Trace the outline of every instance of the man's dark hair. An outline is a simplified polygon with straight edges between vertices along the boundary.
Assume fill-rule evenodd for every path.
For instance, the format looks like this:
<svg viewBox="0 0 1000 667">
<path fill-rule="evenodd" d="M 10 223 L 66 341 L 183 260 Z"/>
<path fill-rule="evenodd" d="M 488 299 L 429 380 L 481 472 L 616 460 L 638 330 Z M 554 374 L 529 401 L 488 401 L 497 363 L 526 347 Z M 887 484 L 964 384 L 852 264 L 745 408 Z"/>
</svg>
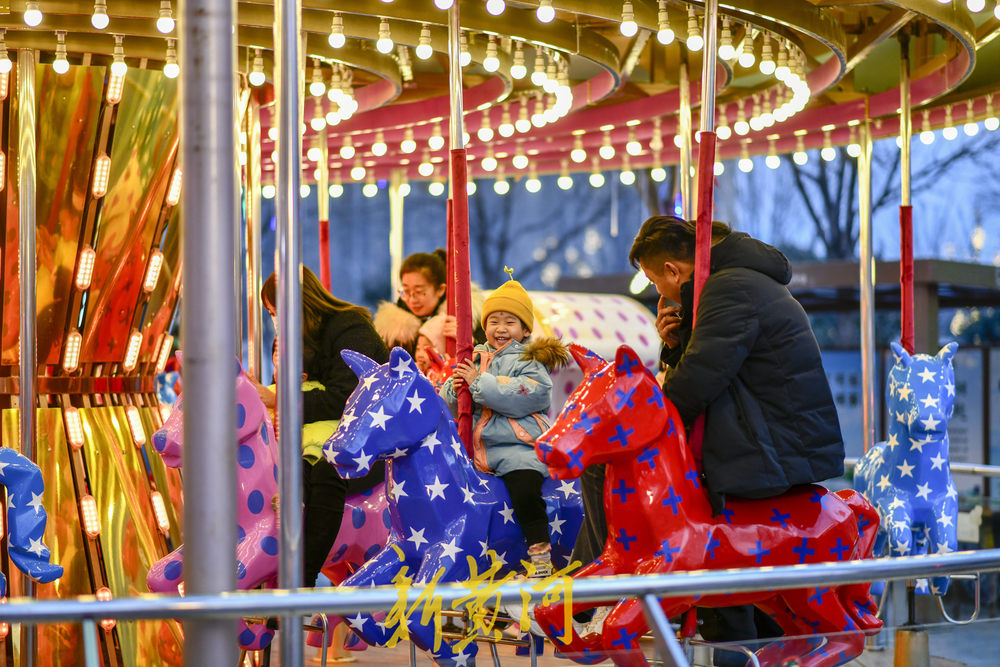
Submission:
<svg viewBox="0 0 1000 667">
<path fill-rule="evenodd" d="M 629 255 L 630 264 L 638 270 L 640 261 L 663 257 L 662 261 L 680 261 L 693 262 L 695 254 L 696 223 L 674 216 L 653 216 L 644 222 L 634 240 Z M 712 243 L 716 243 L 726 237 L 731 231 L 729 226 L 722 222 L 712 221 Z"/>
</svg>

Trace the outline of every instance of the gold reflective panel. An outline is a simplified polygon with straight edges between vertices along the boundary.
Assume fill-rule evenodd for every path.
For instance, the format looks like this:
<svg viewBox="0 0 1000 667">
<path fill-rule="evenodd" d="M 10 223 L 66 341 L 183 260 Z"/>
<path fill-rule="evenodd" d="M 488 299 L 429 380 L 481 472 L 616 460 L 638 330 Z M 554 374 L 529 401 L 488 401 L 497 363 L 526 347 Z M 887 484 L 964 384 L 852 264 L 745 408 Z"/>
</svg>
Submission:
<svg viewBox="0 0 1000 667">
<path fill-rule="evenodd" d="M 129 68 L 122 99 L 118 104 L 109 181 L 98 226 L 97 257 L 88 306 L 81 363 L 119 361 L 123 358 L 143 280 L 153 236 L 168 185 L 178 144 L 176 124 L 177 82 L 164 77 L 161 72 Z"/>
<path fill-rule="evenodd" d="M 119 407 L 81 408 L 80 413 L 89 441 L 84 448 L 90 481 L 101 519 L 101 543 L 109 588 L 115 598 L 128 597 L 148 592 L 145 581 L 149 567 L 163 555 L 150 500 L 146 471 L 139 449 L 135 447 L 128 427 L 124 408 Z M 170 620 L 163 621 L 119 622 L 118 634 L 124 664 L 149 666 L 179 664 L 182 640 L 178 624 Z"/>
<path fill-rule="evenodd" d="M 162 495 L 170 524 L 169 537 L 172 542 L 171 550 L 178 547 L 182 542 L 181 522 L 183 511 L 181 491 L 181 481 L 178 469 L 168 468 L 164 463 L 160 455 L 151 444 L 151 434 L 157 431 L 152 413 L 157 408 L 141 408 L 140 413 L 146 433 L 150 435 L 145 448 L 145 453 L 156 488 Z"/>
<path fill-rule="evenodd" d="M 6 200 L 5 221 L 10 221 L 5 226 L 1 258 L 2 258 L 2 317 L 0 321 L 0 363 L 14 365 L 18 364 L 18 349 L 20 300 L 17 262 L 9 259 L 18 257 L 19 249 L 18 223 L 19 215 L 19 191 L 17 187 L 16 170 L 9 165 L 18 165 L 18 96 L 12 92 L 17 90 L 17 66 L 9 72 L 8 94 L 5 102 L 7 106 L 6 124 L 8 129 L 5 139 L 7 172 L 3 196 Z"/>
<path fill-rule="evenodd" d="M 104 67 L 72 67 L 68 73 L 59 76 L 49 65 L 39 64 L 36 68 L 38 109 L 42 111 L 37 133 L 37 151 L 36 202 L 38 207 L 36 228 L 37 266 L 37 357 L 39 365 L 60 363 L 83 220 L 101 112 Z"/>
<path fill-rule="evenodd" d="M 150 297 L 145 323 L 143 347 L 140 358 L 155 361 L 159 352 L 158 346 L 161 341 L 161 336 L 169 326 L 176 308 L 180 289 L 181 252 L 180 243 L 180 205 L 172 207 L 162 243 L 163 262 L 158 282 Z"/>
</svg>

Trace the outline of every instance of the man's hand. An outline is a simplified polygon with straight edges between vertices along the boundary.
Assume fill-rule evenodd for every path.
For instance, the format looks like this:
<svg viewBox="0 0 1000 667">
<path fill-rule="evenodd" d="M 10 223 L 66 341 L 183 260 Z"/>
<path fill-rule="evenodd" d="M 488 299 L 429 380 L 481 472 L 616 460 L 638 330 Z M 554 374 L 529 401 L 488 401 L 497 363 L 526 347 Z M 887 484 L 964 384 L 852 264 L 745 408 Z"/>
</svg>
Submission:
<svg viewBox="0 0 1000 667">
<path fill-rule="evenodd" d="M 453 375 L 453 385 L 457 389 L 461 382 L 470 386 L 480 374 L 479 370 L 475 366 L 471 359 L 466 359 L 456 365 Z"/>
<path fill-rule="evenodd" d="M 680 342 L 679 337 L 679 329 L 681 321 L 681 311 L 680 307 L 665 305 L 670 302 L 665 297 L 661 296 L 658 303 L 657 309 L 656 326 L 659 336 L 668 347 L 673 348 Z"/>
</svg>

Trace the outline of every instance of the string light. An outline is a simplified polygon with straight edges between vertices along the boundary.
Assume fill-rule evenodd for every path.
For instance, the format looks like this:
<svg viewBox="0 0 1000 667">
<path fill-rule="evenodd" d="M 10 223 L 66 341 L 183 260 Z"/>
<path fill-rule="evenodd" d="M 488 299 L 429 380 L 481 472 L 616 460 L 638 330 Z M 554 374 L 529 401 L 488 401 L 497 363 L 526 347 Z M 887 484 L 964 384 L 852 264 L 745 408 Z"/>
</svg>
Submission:
<svg viewBox="0 0 1000 667">
<path fill-rule="evenodd" d="M 744 100 L 740 100 L 737 110 L 737 120 L 733 127 L 733 131 L 735 131 L 737 135 L 744 136 L 750 132 L 750 126 L 746 119 L 744 104 Z"/>
<path fill-rule="evenodd" d="M 952 113 L 952 108 L 950 104 L 945 107 L 946 122 L 945 127 L 942 131 L 942 135 L 946 140 L 951 141 L 957 138 L 958 133 L 956 128 L 953 126 Z"/>
<path fill-rule="evenodd" d="M 477 186 L 474 179 L 468 179 L 466 186 L 467 196 L 471 196 L 475 194 L 477 190 Z"/>
<path fill-rule="evenodd" d="M 150 293 L 155 289 L 161 270 L 163 262 L 163 254 L 159 249 L 155 249 L 151 254 L 148 262 L 147 269 L 143 284 L 143 292 Z"/>
<path fill-rule="evenodd" d="M 6 28 L 0 28 L 0 74 L 6 74 L 10 72 L 12 68 L 12 62 L 9 57 L 5 40 Z"/>
<path fill-rule="evenodd" d="M 771 137 L 769 141 L 768 153 L 765 159 L 765 164 L 768 168 L 773 170 L 778 168 L 780 165 L 780 159 L 776 152 L 776 143 L 775 138 Z"/>
<path fill-rule="evenodd" d="M 986 96 L 986 117 L 983 122 L 985 128 L 989 131 L 995 131 L 1000 128 L 1000 118 L 998 118 L 994 111 L 993 104 L 993 96 L 991 94 Z M 998 5 L 997 11 L 1000 11 L 1000 5 Z"/>
<path fill-rule="evenodd" d="M 966 122 L 963 127 L 963 130 L 966 135 L 970 137 L 974 136 L 978 134 L 979 128 L 977 122 L 975 121 L 975 117 L 973 105 L 973 100 L 967 100 L 966 118 Z"/>
<path fill-rule="evenodd" d="M 832 145 L 831 135 L 829 130 L 824 130 L 823 135 L 823 146 L 820 152 L 820 156 L 824 161 L 831 162 L 836 158 L 836 151 Z"/>
<path fill-rule="evenodd" d="M 737 165 L 739 170 L 744 173 L 748 173 L 752 171 L 754 166 L 753 162 L 749 155 L 748 148 L 748 141 L 742 141 L 740 147 L 740 158 Z"/>
<path fill-rule="evenodd" d="M 109 24 L 109 17 L 107 13 L 107 7 L 106 0 L 95 0 L 93 13 L 91 17 L 91 23 L 94 28 L 98 30 L 104 30 Z"/>
<path fill-rule="evenodd" d="M 416 56 L 422 60 L 428 60 L 433 54 L 433 49 L 431 45 L 431 36 L 429 24 L 424 23 L 422 25 L 420 34 L 418 40 L 418 45 L 415 50 Z"/>
<path fill-rule="evenodd" d="M 636 178 L 635 173 L 632 171 L 628 155 L 623 158 L 622 169 L 619 174 L 619 179 L 622 184 L 626 186 L 634 185 Z"/>
<path fill-rule="evenodd" d="M 391 37 L 388 19 L 383 17 L 381 19 L 378 34 L 378 38 L 376 42 L 376 48 L 380 53 L 387 54 L 391 53 L 395 47 Z"/>
<path fill-rule="evenodd" d="M 803 136 L 798 136 L 796 142 L 796 149 L 793 155 L 793 161 L 800 166 L 807 164 L 808 160 L 808 154 L 805 152 Z"/>
<path fill-rule="evenodd" d="M 79 358 L 82 345 L 82 337 L 79 331 L 74 330 L 67 336 L 64 351 L 62 367 L 67 372 L 72 372 L 78 368 L 79 362 Z"/>
<path fill-rule="evenodd" d="M 977 13 L 981 12 L 985 9 L 986 5 L 985 0 L 966 0 L 966 4 L 969 11 L 973 13 Z"/>
<path fill-rule="evenodd" d="M 737 54 L 732 42 L 732 37 L 730 27 L 730 22 L 728 17 L 723 17 L 721 34 L 719 39 L 720 43 L 718 50 L 719 58 L 726 61 L 729 61 L 735 58 Z"/>
<path fill-rule="evenodd" d="M 502 196 L 507 194 L 510 189 L 510 185 L 504 176 L 504 172 L 502 166 L 498 171 L 493 187 L 495 193 Z"/>
<path fill-rule="evenodd" d="M 63 409 L 63 416 L 67 434 L 67 439 L 70 445 L 77 450 L 81 449 L 85 442 L 85 433 L 80 415 L 78 409 L 74 407 L 67 407 Z M 79 331 L 73 332 L 79 335 Z"/>
<path fill-rule="evenodd" d="M 378 187 L 374 177 L 374 175 L 369 174 L 362 190 L 362 194 L 367 198 L 372 198 L 378 194 Z"/>
<path fill-rule="evenodd" d="M 23 20 L 26 25 L 30 27 L 37 27 L 41 22 L 43 18 L 43 15 L 39 8 L 38 0 L 28 0 L 25 4 L 25 10 L 23 14 Z"/>
<path fill-rule="evenodd" d="M 849 156 L 853 158 L 858 158 L 861 154 L 861 146 L 857 139 L 857 134 L 855 126 L 851 125 L 849 129 L 849 142 L 846 151 Z M 933 135 L 931 132 L 931 141 L 933 141 Z"/>
<path fill-rule="evenodd" d="M 342 159 L 349 160 L 355 157 L 356 153 L 356 150 L 353 144 L 353 141 L 350 135 L 345 135 L 343 139 L 342 144 L 339 150 L 339 153 Z"/>
<path fill-rule="evenodd" d="M 622 7 L 622 14 L 620 26 L 620 33 L 626 37 L 632 37 L 636 35 L 638 30 L 638 26 L 634 18 L 634 12 L 631 0 L 625 0 Z"/>
<path fill-rule="evenodd" d="M 263 198 L 268 200 L 273 199 L 276 195 L 276 187 L 272 184 L 264 184 L 261 189 L 261 194 Z"/>
<path fill-rule="evenodd" d="M 447 10 L 451 8 L 454 3 L 454 0 L 434 0 L 434 3 L 437 8 L 441 10 Z"/>
<path fill-rule="evenodd" d="M 414 139 L 414 132 L 412 126 L 405 129 L 403 142 L 402 140 L 400 144 L 400 150 L 404 153 L 409 154 L 415 152 L 416 148 L 416 143 Z"/>
<path fill-rule="evenodd" d="M 442 132 L 440 124 L 435 124 L 432 130 L 432 134 L 428 139 L 428 145 L 431 150 L 435 151 L 440 150 L 444 147 L 445 141 Z"/>
<path fill-rule="evenodd" d="M 488 72 L 494 72 L 498 70 L 500 65 L 500 61 L 498 57 L 498 50 L 496 37 L 494 35 L 490 35 L 488 41 L 485 57 L 482 64 L 484 69 Z"/>
<path fill-rule="evenodd" d="M 536 16 L 539 22 L 545 23 L 549 23 L 553 21 L 555 17 L 555 11 L 552 5 L 552 0 L 540 0 L 539 5 L 536 11 Z"/>
<path fill-rule="evenodd" d="M 602 145 L 599 150 L 599 154 L 602 159 L 607 160 L 614 158 L 615 154 L 615 149 L 611 142 L 610 130 L 605 130 L 604 133 Z"/>
<path fill-rule="evenodd" d="M 664 45 L 669 45 L 675 40 L 675 32 L 671 29 L 669 21 L 669 15 L 666 8 L 666 0 L 658 0 L 658 21 L 657 40 Z"/>
<path fill-rule="evenodd" d="M 423 153 L 421 161 L 418 166 L 417 170 L 420 175 L 424 177 L 430 177 L 434 172 L 434 166 L 430 159 L 429 151 L 425 150 Z"/>
<path fill-rule="evenodd" d="M 403 174 L 402 181 L 399 185 L 397 191 L 399 196 L 404 198 L 408 196 L 411 191 L 411 187 L 405 174 Z"/>
<path fill-rule="evenodd" d="M 331 24 L 330 34 L 328 38 L 328 42 L 331 47 L 335 49 L 342 48 L 346 43 L 342 14 L 335 11 Z"/>
<path fill-rule="evenodd" d="M 517 120 L 515 122 L 515 128 L 518 133 L 525 133 L 531 130 L 532 125 L 528 115 L 528 102 L 526 98 L 522 98 L 520 103 Z"/>
<path fill-rule="evenodd" d="M 642 146 L 636 137 L 635 128 L 633 127 L 629 127 L 628 141 L 626 145 L 626 151 L 629 155 L 636 156 L 640 155 L 642 152 Z"/>
<path fill-rule="evenodd" d="M 487 172 L 491 172 L 497 169 L 498 164 L 491 145 L 487 145 L 485 155 L 482 159 L 480 165 L 483 170 Z"/>
<path fill-rule="evenodd" d="M 513 57 L 513 63 L 510 70 L 511 77 L 516 80 L 522 80 L 527 74 L 527 69 L 525 63 L 525 57 L 523 47 L 523 43 L 520 41 L 515 41 Z"/>
<path fill-rule="evenodd" d="M 525 180 L 525 188 L 528 192 L 533 194 L 538 193 L 541 189 L 541 183 L 538 178 L 535 166 L 533 164 L 530 170 L 528 179 Z"/>
<path fill-rule="evenodd" d="M 513 136 L 516 130 L 511 118 L 509 102 L 505 101 L 502 107 L 501 123 L 497 129 L 497 131 L 502 137 L 507 138 Z"/>
<path fill-rule="evenodd" d="M 133 330 L 128 340 L 125 357 L 123 363 L 123 369 L 126 371 L 132 371 L 135 367 L 137 363 L 142 340 L 142 334 L 137 330 Z"/>
<path fill-rule="evenodd" d="M 745 28 L 743 44 L 738 60 L 739 65 L 744 68 L 751 68 L 755 63 L 755 58 L 753 40 L 752 30 L 750 26 L 746 24 Z"/>
<path fill-rule="evenodd" d="M 177 59 L 176 44 L 176 40 L 172 39 L 167 39 L 167 46 L 165 62 L 163 71 L 166 78 L 175 79 L 179 76 L 180 69 Z"/>
<path fill-rule="evenodd" d="M 515 155 L 512 159 L 512 163 L 515 168 L 522 170 L 529 166 L 529 162 L 528 157 L 525 155 L 522 141 L 518 141 Z"/>
<path fill-rule="evenodd" d="M 769 33 L 763 33 L 763 40 L 761 58 L 759 65 L 759 70 L 764 74 L 769 76 L 775 73 L 776 68 L 776 64 L 773 57 L 771 42 Z"/>
<path fill-rule="evenodd" d="M 493 16 L 498 16 L 504 12 L 506 8 L 505 0 L 486 0 L 486 11 Z"/>
<path fill-rule="evenodd" d="M 175 21 L 173 17 L 170 0 L 161 0 L 160 5 L 159 14 L 156 23 L 156 27 L 159 33 L 166 34 L 172 32 L 175 28 Z"/>
<path fill-rule="evenodd" d="M 436 179 L 430 183 L 428 187 L 428 191 L 432 196 L 439 197 L 444 193 L 445 189 L 445 184 L 440 180 Z"/>
<path fill-rule="evenodd" d="M 66 31 L 56 31 L 57 42 L 56 49 L 56 54 L 52 64 L 53 70 L 58 74 L 65 74 L 69 69 L 69 63 L 67 59 L 67 54 L 65 42 Z"/>
<path fill-rule="evenodd" d="M 463 31 L 460 38 L 460 67 L 466 67 L 470 65 L 472 60 L 471 54 L 469 50 L 468 39 L 465 32 Z"/>
<path fill-rule="evenodd" d="M 704 41 L 699 27 L 699 23 L 693 7 L 689 5 L 688 8 L 688 23 L 687 21 L 688 33 L 686 44 L 688 49 L 693 52 L 700 51 L 704 45 Z"/>
<path fill-rule="evenodd" d="M 323 74 L 321 65 L 319 59 L 313 59 L 313 66 L 309 91 L 312 96 L 317 97 L 324 95 L 326 91 L 326 85 L 323 79 Z"/>
<path fill-rule="evenodd" d="M 592 169 L 588 179 L 591 186 L 595 188 L 601 188 L 605 183 L 605 178 L 600 169 L 599 161 L 596 157 L 592 159 Z"/>
<path fill-rule="evenodd" d="M 334 182 L 329 185 L 328 190 L 329 196 L 335 199 L 341 197 L 344 192 L 344 187 L 342 183 L 340 174 L 338 171 L 334 177 Z"/>
<path fill-rule="evenodd" d="M 361 161 L 360 156 L 357 156 L 354 164 L 350 172 L 351 178 L 355 181 L 360 181 L 364 179 L 366 175 L 366 170 Z"/>
<path fill-rule="evenodd" d="M 573 181 L 569 174 L 568 165 L 564 159 L 561 163 L 561 170 L 560 175 L 557 180 L 557 186 L 564 191 L 571 189 L 573 185 Z"/>
<path fill-rule="evenodd" d="M 587 154 L 584 148 L 582 133 L 575 135 L 574 142 L 574 146 L 570 153 L 570 159 L 575 163 L 581 163 L 585 161 L 587 157 Z"/>
<path fill-rule="evenodd" d="M 92 192 L 93 196 L 98 198 L 106 195 L 109 179 L 111 159 L 107 154 L 101 154 L 95 161 L 92 188 Z"/>
<path fill-rule="evenodd" d="M 96 253 L 90 245 L 85 245 L 81 250 L 78 256 L 77 267 L 74 282 L 77 289 L 82 291 L 88 289 L 91 283 L 96 257 Z"/>
<path fill-rule="evenodd" d="M 181 193 L 183 178 L 183 171 L 178 167 L 173 172 L 165 199 L 165 203 L 169 206 L 176 206 L 179 201 Z"/>
<path fill-rule="evenodd" d="M 119 34 L 114 35 L 115 43 L 113 54 L 113 61 L 110 70 L 113 76 L 124 77 L 127 71 L 127 65 L 124 59 L 123 36 Z"/>
</svg>

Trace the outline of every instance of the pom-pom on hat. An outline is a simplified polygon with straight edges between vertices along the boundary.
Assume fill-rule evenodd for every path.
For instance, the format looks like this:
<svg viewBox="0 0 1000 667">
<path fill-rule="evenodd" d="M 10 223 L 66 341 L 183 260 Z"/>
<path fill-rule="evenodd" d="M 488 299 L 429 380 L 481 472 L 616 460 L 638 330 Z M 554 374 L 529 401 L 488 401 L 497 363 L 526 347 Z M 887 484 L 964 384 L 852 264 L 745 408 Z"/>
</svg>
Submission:
<svg viewBox="0 0 1000 667">
<path fill-rule="evenodd" d="M 533 304 L 527 292 L 519 282 L 513 280 L 513 270 L 505 267 L 505 271 L 509 274 L 510 279 L 495 290 L 483 302 L 481 323 L 485 329 L 487 317 L 493 312 L 502 311 L 511 313 L 518 317 L 530 332 L 534 327 Z"/>
</svg>

